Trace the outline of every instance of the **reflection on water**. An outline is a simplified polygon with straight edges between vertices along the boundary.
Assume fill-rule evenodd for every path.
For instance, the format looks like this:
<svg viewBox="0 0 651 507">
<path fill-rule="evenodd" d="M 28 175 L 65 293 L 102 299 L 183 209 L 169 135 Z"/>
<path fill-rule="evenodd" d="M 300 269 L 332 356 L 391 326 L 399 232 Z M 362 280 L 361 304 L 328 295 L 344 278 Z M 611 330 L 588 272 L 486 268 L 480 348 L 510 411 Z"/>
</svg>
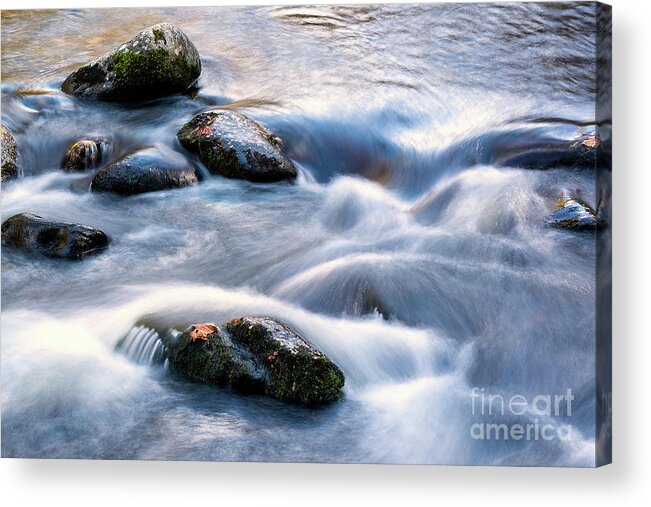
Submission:
<svg viewBox="0 0 651 507">
<path fill-rule="evenodd" d="M 593 449 L 594 241 L 589 235 L 578 236 L 545 227 L 544 219 L 559 191 L 577 189 L 594 205 L 593 175 L 559 168 L 541 172 L 493 167 L 496 155 L 504 146 L 578 137 L 594 123 L 594 6 L 588 3 L 470 4 L 30 11 L 2 13 L 2 121 L 16 133 L 26 177 L 3 188 L 2 219 L 22 211 L 101 227 L 114 239 L 109 251 L 78 264 L 35 258 L 2 249 L 3 455 L 114 458 L 591 465 Z M 291 324 L 336 361 L 348 378 L 344 401 L 316 411 L 177 381 L 146 360 L 160 345 L 129 329 L 145 314 L 177 324 L 200 320 L 225 321 L 242 314 L 270 314 Z M 192 115 L 216 105 L 242 111 L 283 136 L 289 156 L 304 172 L 296 185 L 265 186 L 213 177 L 192 188 L 121 198 L 87 193 L 88 176 L 58 171 L 65 148 L 80 136 L 101 135 L 113 140 L 113 157 L 159 142 L 181 151 L 174 134 Z M 67 97 L 57 90 L 69 71 L 113 48 L 148 25 L 169 20 L 185 30 L 202 55 L 203 70 L 197 95 L 169 97 L 143 104 L 102 104 Z M 468 394 L 474 385 L 521 394 L 575 391 L 578 405 L 572 442 L 478 442 L 470 439 Z M 123 337 L 131 335 L 127 357 L 113 351 Z"/>
</svg>

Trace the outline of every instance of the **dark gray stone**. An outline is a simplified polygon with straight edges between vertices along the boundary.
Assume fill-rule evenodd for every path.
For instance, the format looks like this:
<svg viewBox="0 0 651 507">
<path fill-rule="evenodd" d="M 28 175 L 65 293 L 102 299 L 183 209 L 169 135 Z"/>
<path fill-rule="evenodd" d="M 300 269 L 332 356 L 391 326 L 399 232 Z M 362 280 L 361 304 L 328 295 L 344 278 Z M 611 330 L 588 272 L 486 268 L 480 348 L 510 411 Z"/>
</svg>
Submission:
<svg viewBox="0 0 651 507">
<path fill-rule="evenodd" d="M 179 130 L 177 136 L 181 144 L 191 152 L 196 153 L 211 173 L 230 178 L 245 179 L 254 182 L 272 182 L 295 179 L 297 174 L 295 167 L 282 153 L 282 141 L 263 126 L 241 114 L 230 111 L 209 111 L 196 116 Z"/>
<path fill-rule="evenodd" d="M 345 379 L 340 369 L 325 355 L 288 327 L 274 319 L 266 317 L 243 317 L 231 321 L 225 326 L 236 341 L 245 346 L 266 369 L 269 378 L 267 392 L 271 395 L 284 401 L 312 405 L 335 401 L 341 397 Z"/>
<path fill-rule="evenodd" d="M 109 192 L 125 196 L 161 190 L 185 187 L 198 183 L 198 177 L 194 165 L 179 153 L 173 151 L 163 146 L 157 146 L 136 151 L 102 168 L 93 178 L 91 182 L 91 190 L 95 192 Z"/>
<path fill-rule="evenodd" d="M 594 169 L 596 165 L 597 155 L 600 144 L 597 138 L 593 136 L 585 136 L 570 142 L 557 141 L 540 145 L 519 147 L 509 150 L 497 157 L 495 164 L 499 166 L 527 169 L 548 169 L 559 168 L 582 169 Z"/>
<path fill-rule="evenodd" d="M 53 257 L 72 259 L 79 259 L 100 252 L 108 246 L 109 238 L 103 231 L 82 225 L 72 223 L 48 221 L 37 215 L 29 213 L 23 213 L 11 217 L 2 224 L 2 240 L 3 246 L 12 247 L 27 251 L 41 253 Z"/>
<path fill-rule="evenodd" d="M 243 391 L 263 393 L 267 382 L 265 370 L 259 366 L 251 353 L 235 342 L 217 326 L 211 323 L 191 325 L 177 340 L 170 358 L 170 366 L 177 373 L 196 382 L 232 387 Z"/>
<path fill-rule="evenodd" d="M 17 177 L 19 173 L 17 145 L 13 136 L 9 130 L 3 125 L 1 127 L 2 142 L 1 153 L 1 180 L 4 181 L 15 178 Z"/>
</svg>

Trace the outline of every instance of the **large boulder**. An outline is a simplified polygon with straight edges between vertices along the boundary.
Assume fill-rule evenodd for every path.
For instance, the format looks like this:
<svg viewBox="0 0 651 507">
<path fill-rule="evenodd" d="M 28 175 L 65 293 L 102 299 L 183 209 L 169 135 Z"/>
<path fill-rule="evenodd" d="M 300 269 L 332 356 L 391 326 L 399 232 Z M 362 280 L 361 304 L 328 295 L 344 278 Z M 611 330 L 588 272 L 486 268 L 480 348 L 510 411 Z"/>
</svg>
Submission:
<svg viewBox="0 0 651 507">
<path fill-rule="evenodd" d="M 271 318 L 265 317 L 245 317 L 232 320 L 225 326 L 236 342 L 244 345 L 265 368 L 268 374 L 267 392 L 273 396 L 285 401 L 312 405 L 334 401 L 341 397 L 345 380 L 342 372 L 329 358 L 285 325 Z"/>
<path fill-rule="evenodd" d="M 310 406 L 331 402 L 341 397 L 344 383 L 344 375 L 337 366 L 313 346 L 282 323 L 268 317 L 243 317 L 231 321 L 223 328 L 211 323 L 194 324 L 173 340 L 166 341 L 171 369 L 178 374 L 196 382 L 230 387 L 234 389 L 248 392 L 265 393 L 282 401 Z"/>
<path fill-rule="evenodd" d="M 78 140 L 71 144 L 67 149 L 61 166 L 64 171 L 71 172 L 80 172 L 100 166 L 103 155 L 107 150 L 108 142 L 107 138 L 97 137 L 86 137 Z"/>
<path fill-rule="evenodd" d="M 185 377 L 197 382 L 224 386 L 228 385 L 236 389 L 251 392 L 264 392 L 266 383 L 265 378 L 265 371 L 259 366 L 251 353 L 237 344 L 217 326 L 211 323 L 192 325 L 178 338 L 170 358 L 170 365 L 173 370 Z"/>
<path fill-rule="evenodd" d="M 199 114 L 181 128 L 177 134 L 180 143 L 191 152 L 196 153 L 211 173 L 231 178 L 245 179 L 254 182 L 274 182 L 296 178 L 297 172 L 294 166 L 282 153 L 282 141 L 263 126 L 241 114 L 230 111 L 213 110 Z"/>
<path fill-rule="evenodd" d="M 193 164 L 180 154 L 164 146 L 156 146 L 133 152 L 107 165 L 98 171 L 92 179 L 90 189 L 95 192 L 109 192 L 124 196 L 168 189 L 179 188 L 196 184 L 198 180 L 196 169 Z"/>
<path fill-rule="evenodd" d="M 2 246 L 14 247 L 22 250 L 41 253 L 53 257 L 72 259 L 79 259 L 100 252 L 108 246 L 109 238 L 103 231 L 82 225 L 72 223 L 48 221 L 37 215 L 29 213 L 22 213 L 11 217 L 2 224 Z"/>
<path fill-rule="evenodd" d="M 18 155 L 16 143 L 14 138 L 10 131 L 2 124 L 1 129 L 2 142 L 1 147 L 1 180 L 4 181 L 17 177 L 19 173 L 19 168 L 17 159 Z"/>
<path fill-rule="evenodd" d="M 589 204 L 582 200 L 577 198 L 560 198 L 557 204 L 557 209 L 548 218 L 549 224 L 554 227 L 575 230 L 593 230 L 600 229 L 606 226 L 606 221 L 601 218 Z"/>
<path fill-rule="evenodd" d="M 90 97 L 107 101 L 125 101 L 154 98 L 185 91 L 196 81 L 201 72 L 201 63 L 198 51 L 188 38 L 180 29 L 169 23 L 161 23 L 146 29 L 115 50 L 83 66 L 68 76 L 61 86 L 65 93 L 82 97 Z"/>
</svg>

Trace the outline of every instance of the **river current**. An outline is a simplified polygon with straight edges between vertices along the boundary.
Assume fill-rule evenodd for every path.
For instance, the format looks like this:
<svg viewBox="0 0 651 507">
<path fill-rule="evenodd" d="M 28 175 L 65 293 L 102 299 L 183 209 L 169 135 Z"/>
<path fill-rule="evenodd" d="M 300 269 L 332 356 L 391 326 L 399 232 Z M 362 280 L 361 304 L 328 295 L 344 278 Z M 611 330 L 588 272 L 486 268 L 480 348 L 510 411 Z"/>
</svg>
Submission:
<svg viewBox="0 0 651 507">
<path fill-rule="evenodd" d="M 279 7 L 120 9 L 2 12 L 2 122 L 15 133 L 25 177 L 2 185 L 2 220 L 26 210 L 51 219 L 82 223 L 105 230 L 113 242 L 106 252 L 78 263 L 42 258 L 2 249 L 2 456 L 147 459 L 554 465 L 594 465 L 594 353 L 595 237 L 551 228 L 545 223 L 559 192 L 579 189 L 584 199 L 595 205 L 593 174 L 559 168 L 542 171 L 495 167 L 493 152 L 505 144 L 576 138 L 590 132 L 595 116 L 595 23 L 592 3 L 504 3 Z M 313 410 L 180 380 L 152 359 L 154 351 L 126 354 L 115 347 L 141 317 L 149 316 L 174 325 L 205 321 L 223 322 L 242 315 L 270 315 L 287 323 L 335 361 L 347 377 L 342 401 Z M 124 198 L 87 192 L 89 174 L 68 174 L 58 169 L 67 145 L 86 134 L 111 137 L 114 158 L 140 147 L 162 144 L 184 153 L 174 135 L 195 113 L 219 106 L 243 112 L 284 138 L 287 154 L 301 172 L 296 184 L 258 184 L 210 176 L 194 187 Z M 69 72 L 110 50 L 149 25 L 170 21 L 186 32 L 201 54 L 203 69 L 196 93 L 139 104 L 100 103 L 66 96 L 58 89 Z M 471 437 L 473 387 L 505 396 L 574 393 L 574 411 L 559 422 L 572 424 L 571 440 L 480 440 Z"/>
</svg>

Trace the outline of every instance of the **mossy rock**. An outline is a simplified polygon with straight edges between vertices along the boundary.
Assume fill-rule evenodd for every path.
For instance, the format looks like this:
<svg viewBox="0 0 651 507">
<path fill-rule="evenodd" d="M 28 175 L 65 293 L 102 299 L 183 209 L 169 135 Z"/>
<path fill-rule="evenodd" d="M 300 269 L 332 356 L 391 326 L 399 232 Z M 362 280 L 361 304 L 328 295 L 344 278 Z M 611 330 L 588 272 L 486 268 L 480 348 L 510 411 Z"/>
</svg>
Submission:
<svg viewBox="0 0 651 507">
<path fill-rule="evenodd" d="M 24 213 L 10 217 L 2 225 L 2 245 L 30 252 L 35 252 L 54 257 L 70 259 L 80 259 L 89 255 L 95 254 L 105 249 L 109 243 L 109 238 L 103 231 L 79 224 L 48 221 L 37 215 L 29 213 Z"/>
<path fill-rule="evenodd" d="M 19 175 L 18 156 L 16 141 L 10 131 L 3 125 L 1 127 L 2 142 L 1 149 L 1 180 L 4 181 L 15 178 Z"/>
<path fill-rule="evenodd" d="M 144 30 L 115 50 L 83 66 L 68 76 L 62 85 L 62 90 L 71 95 L 94 98 L 107 101 L 128 101 L 148 99 L 184 92 L 194 84 L 201 72 L 201 61 L 197 49 L 180 29 L 169 23 L 161 23 Z"/>
<path fill-rule="evenodd" d="M 245 349 L 237 344 L 215 324 L 193 324 L 179 337 L 170 358 L 170 366 L 174 372 L 193 381 L 212 385 L 229 386 L 241 391 L 264 393 L 266 384 L 266 375 L 263 369 L 259 367 L 253 355 Z"/>
<path fill-rule="evenodd" d="M 66 149 L 61 167 L 65 172 L 80 172 L 99 167 L 109 144 L 108 139 L 100 137 L 88 137 L 77 140 Z"/>
<path fill-rule="evenodd" d="M 254 182 L 275 182 L 295 179 L 297 175 L 296 167 L 282 154 L 282 141 L 265 127 L 241 114 L 230 111 L 213 110 L 199 114 L 181 128 L 177 134 L 180 143 L 191 152 L 196 153 L 211 173 L 229 178 L 245 179 Z"/>
<path fill-rule="evenodd" d="M 285 325 L 271 318 L 265 317 L 243 317 L 231 321 L 225 326 L 236 341 L 246 347 L 258 361 L 263 364 L 267 372 L 269 381 L 267 391 L 270 395 L 287 402 L 299 403 L 310 406 L 334 401 L 341 397 L 345 379 L 340 369 L 321 352 Z"/>
<path fill-rule="evenodd" d="M 196 167 L 181 154 L 161 145 L 135 151 L 107 165 L 97 172 L 91 182 L 90 190 L 96 192 L 109 192 L 125 196 L 169 189 L 180 188 L 196 184 L 198 179 Z"/>
</svg>

